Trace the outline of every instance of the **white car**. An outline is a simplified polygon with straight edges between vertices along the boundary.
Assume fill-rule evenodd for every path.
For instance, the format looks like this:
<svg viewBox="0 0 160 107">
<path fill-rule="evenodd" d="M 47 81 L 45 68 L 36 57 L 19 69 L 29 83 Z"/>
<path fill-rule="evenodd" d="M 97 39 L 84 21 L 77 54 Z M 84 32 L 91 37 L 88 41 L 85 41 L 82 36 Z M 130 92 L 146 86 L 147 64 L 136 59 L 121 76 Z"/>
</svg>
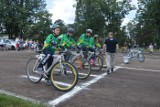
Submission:
<svg viewBox="0 0 160 107">
<path fill-rule="evenodd" d="M 10 39 L 6 39 L 5 42 L 5 47 L 8 49 L 15 50 L 16 48 L 16 41 Z"/>
</svg>

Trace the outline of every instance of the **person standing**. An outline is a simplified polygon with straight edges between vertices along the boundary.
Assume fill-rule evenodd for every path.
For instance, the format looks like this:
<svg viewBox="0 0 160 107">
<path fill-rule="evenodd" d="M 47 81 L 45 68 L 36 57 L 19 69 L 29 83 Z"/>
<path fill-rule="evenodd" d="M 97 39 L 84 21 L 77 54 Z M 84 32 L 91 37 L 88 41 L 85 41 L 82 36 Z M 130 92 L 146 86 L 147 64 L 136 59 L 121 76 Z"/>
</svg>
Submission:
<svg viewBox="0 0 160 107">
<path fill-rule="evenodd" d="M 153 53 L 153 51 L 154 45 L 153 47 L 152 43 L 150 43 L 149 47 L 149 51 L 150 57 Z"/>
<path fill-rule="evenodd" d="M 106 58 L 107 62 L 107 72 L 109 75 L 112 71 L 113 72 L 115 64 L 115 54 L 116 54 L 118 49 L 119 49 L 118 41 L 114 38 L 113 32 L 109 32 L 108 37 L 105 41 L 103 45 L 103 51 L 104 49 L 107 53 L 106 52 L 107 56 L 107 60 Z"/>
</svg>

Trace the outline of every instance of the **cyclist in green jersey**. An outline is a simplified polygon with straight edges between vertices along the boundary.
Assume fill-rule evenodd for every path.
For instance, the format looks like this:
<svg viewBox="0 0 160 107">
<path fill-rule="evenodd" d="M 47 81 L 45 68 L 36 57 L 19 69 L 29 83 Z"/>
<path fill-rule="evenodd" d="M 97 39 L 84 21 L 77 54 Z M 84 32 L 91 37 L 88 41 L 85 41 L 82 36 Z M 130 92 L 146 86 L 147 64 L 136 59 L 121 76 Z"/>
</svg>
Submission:
<svg viewBox="0 0 160 107">
<path fill-rule="evenodd" d="M 94 38 L 92 37 L 93 31 L 90 29 L 86 29 L 86 33 L 81 35 L 78 41 L 78 44 L 77 45 L 81 47 L 84 52 L 85 50 L 84 55 L 84 57 L 87 58 L 88 51 L 96 52 L 95 51 L 95 47 Z"/>
<path fill-rule="evenodd" d="M 52 55 L 55 53 L 56 47 L 58 45 L 58 41 L 57 37 L 59 36 L 61 29 L 62 28 L 58 25 L 56 24 L 55 23 L 52 27 L 53 34 L 49 34 L 44 42 L 43 53 L 46 55 L 39 67 L 39 70 L 37 71 L 43 71 L 43 67 L 41 67 L 47 63 L 47 68 L 48 68 L 52 65 L 53 59 Z M 47 85 L 51 85 L 50 84 L 49 78 L 51 78 L 49 77 L 49 73 L 48 75 L 49 79 L 48 77 L 46 80 L 48 81 L 46 81 Z"/>
<path fill-rule="evenodd" d="M 74 41 L 73 36 L 75 33 L 75 29 L 73 28 L 68 28 L 67 31 L 67 33 L 62 35 L 64 36 L 62 37 L 60 45 L 66 49 L 67 51 L 66 50 L 65 60 L 68 61 L 69 61 L 71 54 L 71 49 L 77 45 L 78 44 Z"/>
</svg>

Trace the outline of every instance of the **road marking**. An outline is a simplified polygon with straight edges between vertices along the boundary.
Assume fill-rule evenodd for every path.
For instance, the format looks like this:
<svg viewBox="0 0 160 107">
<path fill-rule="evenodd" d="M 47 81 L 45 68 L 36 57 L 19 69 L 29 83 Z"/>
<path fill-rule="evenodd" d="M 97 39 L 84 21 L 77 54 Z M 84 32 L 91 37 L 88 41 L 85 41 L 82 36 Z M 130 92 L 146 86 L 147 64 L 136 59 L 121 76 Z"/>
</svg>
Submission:
<svg viewBox="0 0 160 107">
<path fill-rule="evenodd" d="M 95 75 L 91 74 L 89 76 L 93 77 L 97 77 L 99 75 Z M 84 73 L 79 73 L 79 74 L 84 75 L 89 75 Z"/>
<path fill-rule="evenodd" d="M 82 84 L 82 85 L 76 88 L 75 88 L 69 92 L 68 92 L 65 94 L 59 97 L 58 98 L 48 102 L 49 105 L 55 106 L 62 102 L 63 102 L 69 99 L 74 96 L 78 93 L 92 84 L 97 82 L 99 80 L 103 78 L 108 74 L 106 73 L 104 73 L 91 80 Z M 117 70 L 119 68 L 117 67 L 113 70 Z"/>
<path fill-rule="evenodd" d="M 67 86 L 71 86 L 71 84 L 65 83 L 58 81 L 54 82 L 60 85 Z M 21 77 L 26 78 L 28 77 L 25 75 L 21 75 Z M 39 78 L 31 76 L 31 78 L 32 78 L 35 79 L 33 78 L 37 79 Z M 45 81 L 44 77 L 41 81 Z"/>
<path fill-rule="evenodd" d="M 18 94 L 7 91 L 3 90 L 0 90 L 0 93 L 3 94 L 16 97 L 17 98 L 23 99 L 24 100 L 29 101 L 35 104 L 40 104 L 41 102 L 34 99 L 29 98 L 21 95 L 18 95 Z"/>
<path fill-rule="evenodd" d="M 152 72 L 160 72 L 160 70 L 147 69 L 139 68 L 131 68 L 127 67 L 117 66 L 117 67 L 126 69 L 135 70 L 145 71 Z"/>
</svg>

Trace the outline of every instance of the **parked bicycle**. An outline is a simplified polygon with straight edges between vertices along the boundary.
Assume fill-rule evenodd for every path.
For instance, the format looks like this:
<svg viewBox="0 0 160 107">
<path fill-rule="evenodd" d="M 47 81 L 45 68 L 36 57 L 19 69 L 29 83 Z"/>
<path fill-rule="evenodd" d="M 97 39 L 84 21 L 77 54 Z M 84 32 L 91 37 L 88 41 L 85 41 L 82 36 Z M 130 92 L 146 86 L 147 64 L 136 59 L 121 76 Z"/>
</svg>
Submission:
<svg viewBox="0 0 160 107">
<path fill-rule="evenodd" d="M 132 59 L 136 57 L 138 58 L 136 59 L 140 62 L 144 62 L 145 61 L 145 57 L 141 51 L 137 49 L 131 49 L 131 50 L 123 54 L 125 55 L 123 57 L 124 63 L 129 63 L 131 60 Z"/>
<path fill-rule="evenodd" d="M 44 55 L 42 51 L 37 51 L 38 55 L 35 56 L 30 58 L 27 63 L 26 68 L 26 72 L 28 79 L 32 82 L 37 83 L 41 81 L 43 77 L 45 78 L 49 78 L 47 75 L 50 74 L 50 78 L 50 80 L 52 84 L 57 90 L 64 91 L 68 91 L 75 87 L 78 81 L 78 74 L 76 69 L 71 63 L 64 61 L 64 52 L 61 52 L 57 55 L 52 55 L 53 58 L 54 56 L 54 62 L 47 70 L 45 64 L 43 67 L 44 72 L 42 72 L 38 71 L 38 67 L 41 62 L 46 58 L 45 53 Z"/>
</svg>

